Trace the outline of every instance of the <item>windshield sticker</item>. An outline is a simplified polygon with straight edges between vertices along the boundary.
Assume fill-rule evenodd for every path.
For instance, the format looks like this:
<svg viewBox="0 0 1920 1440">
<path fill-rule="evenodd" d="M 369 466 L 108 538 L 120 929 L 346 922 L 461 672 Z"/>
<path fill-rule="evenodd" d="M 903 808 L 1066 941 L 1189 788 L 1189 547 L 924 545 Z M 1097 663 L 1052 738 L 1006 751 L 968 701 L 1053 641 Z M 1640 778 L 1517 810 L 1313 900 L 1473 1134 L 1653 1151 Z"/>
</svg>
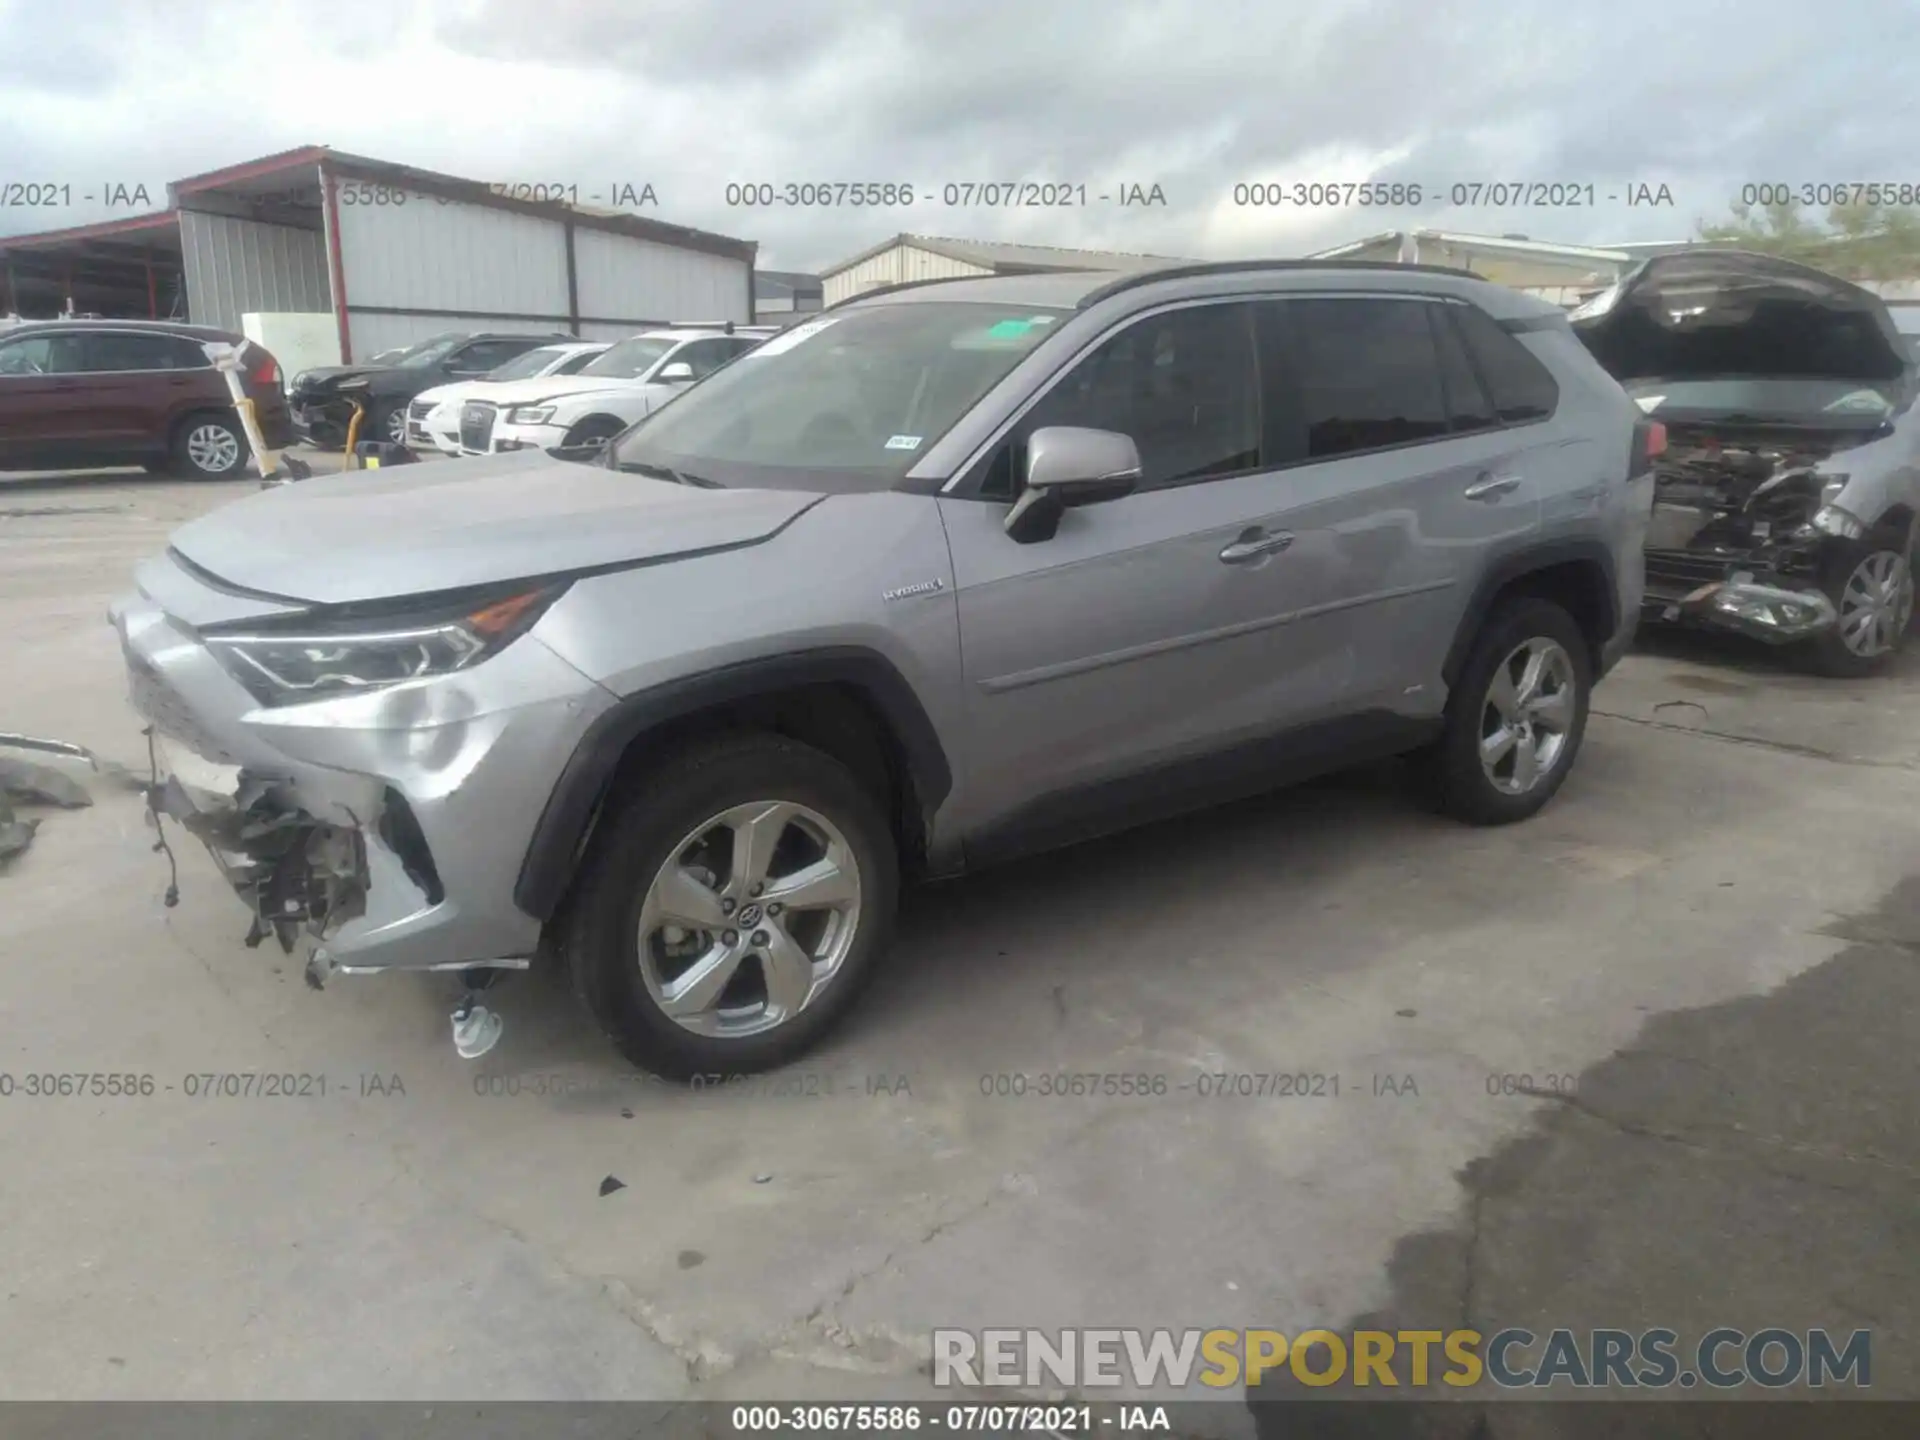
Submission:
<svg viewBox="0 0 1920 1440">
<path fill-rule="evenodd" d="M 1663 395 L 1651 395 L 1637 398 L 1636 402 L 1644 413 L 1650 413 L 1664 403 L 1667 397 Z"/>
<path fill-rule="evenodd" d="M 793 348 L 837 322 L 840 316 L 803 323 L 767 341 L 748 353 L 755 356 L 764 357 L 782 353 Z"/>
<path fill-rule="evenodd" d="M 917 449 L 921 443 L 923 437 L 916 435 L 894 435 L 887 440 L 885 448 L 891 450 L 905 450 L 909 451 Z"/>
<path fill-rule="evenodd" d="M 1006 339 L 1015 338 L 1023 335 L 1033 328 L 1035 321 L 1028 319 L 1008 319 L 996 323 L 989 328 L 986 333 L 989 338 Z"/>
<path fill-rule="evenodd" d="M 1028 324 L 1037 327 L 1053 324 L 1056 317 L 1048 315 L 1038 315 L 1030 317 Z"/>
</svg>

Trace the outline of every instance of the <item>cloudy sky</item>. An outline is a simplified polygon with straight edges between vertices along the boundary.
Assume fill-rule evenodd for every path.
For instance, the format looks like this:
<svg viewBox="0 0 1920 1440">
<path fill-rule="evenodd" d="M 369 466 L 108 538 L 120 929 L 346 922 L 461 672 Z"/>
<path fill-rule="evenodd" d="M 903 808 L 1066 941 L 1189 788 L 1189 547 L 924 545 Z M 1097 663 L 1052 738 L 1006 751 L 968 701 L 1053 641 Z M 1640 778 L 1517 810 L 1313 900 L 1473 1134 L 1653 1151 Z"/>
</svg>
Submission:
<svg viewBox="0 0 1920 1440">
<path fill-rule="evenodd" d="M 79 201 L 81 187 L 144 183 L 157 198 L 167 180 L 311 142 L 480 179 L 577 184 L 582 198 L 621 182 L 655 187 L 657 217 L 760 241 L 763 266 L 815 270 L 900 231 L 1204 257 L 1300 253 L 1384 229 L 1424 226 L 1582 243 L 1683 238 L 1752 181 L 1920 183 L 1920 13 L 1911 0 L 1613 0 L 1603 7 L 1546 0 L 914 0 L 0 0 L 0 200 L 8 181 L 72 184 L 72 208 L 0 208 L 0 234 L 86 223 L 106 213 Z M 909 183 L 936 193 L 907 209 L 742 209 L 726 204 L 728 182 L 873 181 Z M 1026 179 L 1087 185 L 1089 196 L 1160 185 L 1166 205 L 1025 210 L 940 204 L 943 185 Z M 1411 181 L 1441 192 L 1415 209 L 1236 206 L 1235 183 Z M 1593 207 L 1531 210 L 1449 206 L 1453 183 L 1537 180 L 1596 187 Z M 1629 207 L 1628 192 L 1666 185 L 1673 205 Z"/>
</svg>

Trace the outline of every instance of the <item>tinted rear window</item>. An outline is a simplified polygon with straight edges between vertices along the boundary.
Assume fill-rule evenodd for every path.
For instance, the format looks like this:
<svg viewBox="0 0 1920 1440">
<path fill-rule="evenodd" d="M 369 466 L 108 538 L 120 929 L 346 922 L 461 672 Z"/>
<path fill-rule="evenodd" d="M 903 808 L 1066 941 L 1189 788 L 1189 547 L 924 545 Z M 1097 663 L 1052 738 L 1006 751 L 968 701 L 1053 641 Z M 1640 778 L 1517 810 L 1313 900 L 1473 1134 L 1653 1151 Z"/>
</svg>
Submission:
<svg viewBox="0 0 1920 1440">
<path fill-rule="evenodd" d="M 1548 369 L 1516 339 L 1474 305 L 1450 306 L 1480 373 L 1484 379 L 1502 422 L 1517 423 L 1550 417 L 1557 403 L 1557 385 Z"/>
<path fill-rule="evenodd" d="M 1457 433 L 1493 428 L 1499 424 L 1495 406 L 1489 398 L 1450 313 L 1461 307 L 1436 305 L 1428 307 L 1438 349 L 1451 427 Z"/>
<path fill-rule="evenodd" d="M 1279 339 L 1281 374 L 1269 380 L 1270 396 L 1276 380 L 1285 387 L 1277 408 L 1291 409 L 1294 435 L 1281 443 L 1283 452 L 1314 459 L 1438 438 L 1450 432 L 1437 352 L 1427 316 L 1429 302 L 1412 300 L 1315 298 L 1281 302 L 1283 317 Z"/>
<path fill-rule="evenodd" d="M 121 332 L 90 332 L 81 336 L 80 349 L 83 369 L 93 372 L 147 371 L 209 368 L 210 362 L 199 343 L 178 336 Z"/>
</svg>

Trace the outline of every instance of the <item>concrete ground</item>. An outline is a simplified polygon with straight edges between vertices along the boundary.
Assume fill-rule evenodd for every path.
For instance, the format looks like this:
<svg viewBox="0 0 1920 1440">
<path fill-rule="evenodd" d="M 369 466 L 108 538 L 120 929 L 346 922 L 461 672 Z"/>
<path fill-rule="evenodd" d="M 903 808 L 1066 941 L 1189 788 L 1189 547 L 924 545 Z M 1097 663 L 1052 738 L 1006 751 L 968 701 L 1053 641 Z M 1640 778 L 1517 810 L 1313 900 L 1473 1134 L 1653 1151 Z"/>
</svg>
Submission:
<svg viewBox="0 0 1920 1440">
<path fill-rule="evenodd" d="M 181 905 L 162 908 L 166 871 L 125 778 L 91 776 L 92 809 L 46 813 L 35 844 L 0 880 L 0 1149 L 0 1398 L 870 1398 L 932 1395 L 921 1366 L 932 1326 L 1340 1327 L 1368 1314 L 1409 1326 L 1873 1327 L 1876 1394 L 1918 1393 L 1913 1025 L 1919 928 L 1920 647 L 1876 681 L 1820 682 L 1728 645 L 1660 639 L 1603 685 L 1578 767 L 1553 807 L 1523 827 L 1465 830 L 1416 810 L 1390 770 L 1339 778 L 910 896 L 896 953 L 869 1000 L 823 1053 L 761 1086 L 694 1094 L 636 1079 L 588 1029 L 558 982 L 532 975 L 498 992 L 507 1038 L 477 1064 L 453 1055 L 441 981 L 365 978 L 307 991 L 296 959 L 240 945 L 245 919 L 201 853 L 179 844 Z M 175 524 L 247 489 L 118 476 L 0 485 L 0 727 L 77 741 L 135 772 L 145 763 L 104 607 Z M 995 1077 L 1064 1072 L 1165 1077 L 1166 1093 L 1130 1098 L 995 1097 Z M 1219 1073 L 1338 1075 L 1338 1098 L 1201 1098 L 1199 1077 Z M 192 1099 L 189 1077 L 231 1071 L 326 1077 L 324 1096 Z M 154 1076 L 153 1095 L 24 1099 L 24 1076 L 52 1071 Z M 1572 1101 L 1510 1093 L 1514 1076 L 1577 1085 Z M 1250 1429 L 1237 1397 L 1208 1428 Z"/>
</svg>

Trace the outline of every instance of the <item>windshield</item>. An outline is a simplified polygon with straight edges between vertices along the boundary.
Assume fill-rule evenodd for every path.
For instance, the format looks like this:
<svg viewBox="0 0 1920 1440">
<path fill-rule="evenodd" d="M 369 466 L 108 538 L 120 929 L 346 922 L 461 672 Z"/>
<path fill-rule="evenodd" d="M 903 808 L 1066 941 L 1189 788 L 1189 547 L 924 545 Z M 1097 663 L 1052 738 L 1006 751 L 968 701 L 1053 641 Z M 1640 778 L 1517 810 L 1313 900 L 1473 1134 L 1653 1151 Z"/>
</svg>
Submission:
<svg viewBox="0 0 1920 1440">
<path fill-rule="evenodd" d="M 1070 313 L 991 304 L 918 301 L 883 305 L 802 323 L 746 354 L 641 423 L 619 447 L 614 462 L 660 465 L 725 484 L 794 484 L 795 472 L 808 472 L 807 483 L 833 488 L 879 488 L 895 480 Z"/>
<path fill-rule="evenodd" d="M 581 370 L 579 374 L 629 378 L 640 378 L 677 344 L 676 339 L 653 337 L 635 337 L 617 343 Z"/>
<path fill-rule="evenodd" d="M 557 347 L 541 347 L 523 353 L 497 366 L 484 377 L 487 381 L 504 381 L 536 377 L 544 373 L 567 352 Z"/>
<path fill-rule="evenodd" d="M 1899 406 L 1897 385 L 1820 378 L 1731 376 L 1725 377 L 1634 381 L 1626 387 L 1644 412 L 1666 418 L 1703 417 L 1736 417 L 1757 422 L 1874 427 L 1888 422 Z"/>
<path fill-rule="evenodd" d="M 465 332 L 448 332 L 427 339 L 410 348 L 396 363 L 402 368 L 415 368 L 429 366 L 437 362 L 467 337 Z"/>
</svg>

